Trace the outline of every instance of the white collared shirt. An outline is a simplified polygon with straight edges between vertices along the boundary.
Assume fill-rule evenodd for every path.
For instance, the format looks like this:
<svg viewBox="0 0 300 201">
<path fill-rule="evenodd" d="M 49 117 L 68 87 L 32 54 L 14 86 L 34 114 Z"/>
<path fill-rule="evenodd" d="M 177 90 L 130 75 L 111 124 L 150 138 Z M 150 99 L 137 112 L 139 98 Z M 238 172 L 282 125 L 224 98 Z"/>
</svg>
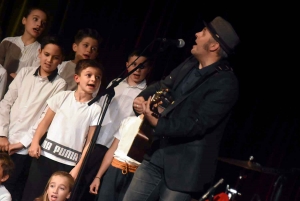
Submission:
<svg viewBox="0 0 300 201">
<path fill-rule="evenodd" d="M 119 130 L 122 120 L 130 116 L 135 116 L 135 114 L 132 107 L 133 101 L 141 91 L 147 87 L 146 80 L 144 80 L 136 86 L 130 86 L 127 81 L 127 79 L 125 79 L 117 85 L 114 89 L 115 95 L 112 99 L 110 104 L 105 115 L 96 143 L 103 145 L 109 148 L 111 145 L 115 136 Z M 107 96 L 102 96 L 99 102 L 101 107 L 104 107 L 103 103 L 105 102 L 105 97 Z M 113 83 L 111 82 L 108 87 Z"/>
<path fill-rule="evenodd" d="M 42 113 L 45 109 L 47 104 L 46 101 L 55 94 L 66 89 L 66 81 L 56 74 L 54 78 L 50 81 L 47 77 L 42 77 L 38 75 L 34 75 L 39 67 L 23 67 L 14 79 L 4 97 L 0 103 L 0 136 L 6 136 L 11 144 L 21 142 L 26 147 L 32 142 L 32 136 L 28 135 L 31 130 L 31 128 L 40 117 Z M 29 154 L 25 148 L 16 153 L 23 154 Z"/>
</svg>

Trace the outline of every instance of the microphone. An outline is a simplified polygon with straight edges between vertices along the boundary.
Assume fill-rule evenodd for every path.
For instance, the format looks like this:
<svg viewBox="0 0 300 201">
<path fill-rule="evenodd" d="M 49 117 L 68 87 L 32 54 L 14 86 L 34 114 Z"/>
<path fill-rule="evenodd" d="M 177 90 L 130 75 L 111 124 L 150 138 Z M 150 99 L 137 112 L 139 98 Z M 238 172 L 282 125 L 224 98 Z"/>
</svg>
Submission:
<svg viewBox="0 0 300 201">
<path fill-rule="evenodd" d="M 223 183 L 224 179 L 223 178 L 221 179 L 212 187 L 203 195 L 199 201 L 202 201 L 208 198 L 208 197 L 219 185 Z"/>
<path fill-rule="evenodd" d="M 179 48 L 181 48 L 185 46 L 185 41 L 182 39 L 173 39 L 161 38 L 157 38 L 157 40 L 163 42 L 161 43 L 171 44 L 169 45 L 174 45 Z"/>
</svg>

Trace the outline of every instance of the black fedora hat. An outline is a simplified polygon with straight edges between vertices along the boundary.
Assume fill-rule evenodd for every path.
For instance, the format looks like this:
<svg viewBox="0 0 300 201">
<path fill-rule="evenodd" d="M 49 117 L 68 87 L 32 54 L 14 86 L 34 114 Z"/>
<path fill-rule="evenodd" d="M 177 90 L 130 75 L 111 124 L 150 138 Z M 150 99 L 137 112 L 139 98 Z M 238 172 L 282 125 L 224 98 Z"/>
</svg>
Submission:
<svg viewBox="0 0 300 201">
<path fill-rule="evenodd" d="M 235 47 L 239 44 L 240 40 L 239 41 L 239 37 L 231 24 L 220 16 L 216 16 L 211 22 L 207 23 L 203 20 L 204 24 L 210 32 L 214 38 L 220 45 L 223 50 L 228 54 L 234 54 Z"/>
</svg>

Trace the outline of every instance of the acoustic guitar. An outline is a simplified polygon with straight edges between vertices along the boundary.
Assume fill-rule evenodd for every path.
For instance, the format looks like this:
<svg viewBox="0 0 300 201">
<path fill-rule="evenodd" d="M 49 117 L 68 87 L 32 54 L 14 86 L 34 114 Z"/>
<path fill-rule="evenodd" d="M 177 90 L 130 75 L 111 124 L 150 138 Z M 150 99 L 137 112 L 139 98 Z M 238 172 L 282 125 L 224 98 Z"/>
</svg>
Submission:
<svg viewBox="0 0 300 201">
<path fill-rule="evenodd" d="M 148 123 L 149 122 L 145 119 L 144 118 L 139 128 L 139 130 L 129 150 L 128 155 L 131 158 L 139 162 L 142 162 L 143 158 L 144 155 L 151 145 L 153 140 L 153 127 Z M 154 117 L 159 118 L 161 113 L 165 110 L 164 109 L 168 107 L 169 105 L 174 103 L 174 101 L 169 90 L 167 89 L 161 89 L 154 94 L 151 99 L 150 105 L 150 109 L 153 113 L 152 114 Z"/>
</svg>

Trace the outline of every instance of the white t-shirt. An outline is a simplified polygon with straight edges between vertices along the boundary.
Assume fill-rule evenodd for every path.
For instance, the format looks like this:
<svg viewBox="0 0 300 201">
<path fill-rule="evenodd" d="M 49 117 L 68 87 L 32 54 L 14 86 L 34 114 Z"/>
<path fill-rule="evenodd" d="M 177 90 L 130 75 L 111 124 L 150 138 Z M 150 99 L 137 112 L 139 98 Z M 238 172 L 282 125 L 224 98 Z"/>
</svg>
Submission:
<svg viewBox="0 0 300 201">
<path fill-rule="evenodd" d="M 139 162 L 127 156 L 127 155 L 136 136 L 139 130 L 140 125 L 141 125 L 143 120 L 141 116 L 135 117 L 137 116 L 133 116 L 127 118 L 122 121 L 119 131 L 114 137 L 120 140 L 118 144 L 118 146 L 115 152 L 114 153 L 114 158 L 115 158 L 120 161 L 125 162 L 132 165 L 139 166 L 140 164 Z"/>
<path fill-rule="evenodd" d="M 5 188 L 6 187 L 0 184 L 0 201 L 12 201 L 11 195 L 7 189 Z"/>
<path fill-rule="evenodd" d="M 47 136 L 42 145 L 42 150 L 41 155 L 53 160 L 67 165 L 74 166 L 79 161 L 81 153 L 83 149 L 90 126 L 96 126 L 98 122 L 101 110 L 101 107 L 96 103 L 89 106 L 87 102 L 83 103 L 76 101 L 74 91 L 64 91 L 57 94 L 51 98 L 47 101 L 48 107 L 55 112 L 55 115 L 50 126 L 48 130 Z"/>
<path fill-rule="evenodd" d="M 122 80 L 114 89 L 115 95 L 112 99 L 110 104 L 105 115 L 96 143 L 101 144 L 109 148 L 113 141 L 114 136 L 119 130 L 122 120 L 130 116 L 135 116 L 135 114 L 132 107 L 133 101 L 140 92 L 145 89 L 147 85 L 145 80 L 135 86 L 130 86 L 127 81 L 127 79 Z M 102 96 L 100 100 L 101 107 L 105 101 L 106 96 Z M 107 86 L 109 87 L 112 83 Z"/>
</svg>

